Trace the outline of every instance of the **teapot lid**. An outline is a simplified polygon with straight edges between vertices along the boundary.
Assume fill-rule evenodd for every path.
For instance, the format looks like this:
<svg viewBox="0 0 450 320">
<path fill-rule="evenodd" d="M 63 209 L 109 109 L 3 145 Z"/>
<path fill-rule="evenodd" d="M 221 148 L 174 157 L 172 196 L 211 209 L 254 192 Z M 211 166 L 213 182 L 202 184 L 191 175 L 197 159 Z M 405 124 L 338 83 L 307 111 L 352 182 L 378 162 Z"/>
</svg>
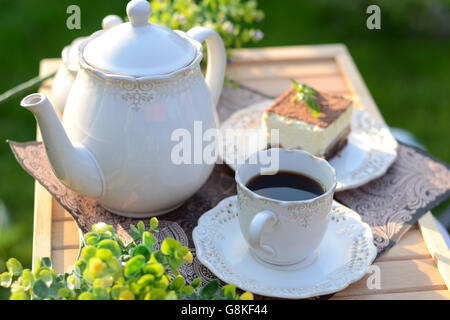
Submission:
<svg viewBox="0 0 450 320">
<path fill-rule="evenodd" d="M 89 37 L 79 37 L 74 40 L 71 44 L 65 47 L 62 52 L 62 60 L 65 65 L 70 71 L 75 73 L 79 71 L 79 62 L 78 58 L 79 58 L 78 54 L 80 45 Z M 108 15 L 103 19 L 102 24 L 102 28 L 105 30 L 109 29 L 119 24 L 123 23 L 122 18 L 116 15 Z"/>
<path fill-rule="evenodd" d="M 120 24 L 110 29 L 96 33 L 90 38 L 82 49 L 82 54 L 85 61 L 93 67 L 109 73 L 137 76 L 136 77 L 167 74 L 189 65 L 197 55 L 197 50 L 186 36 L 160 25 L 148 22 L 152 11 L 149 1 L 144 0 L 131 0 L 127 6 L 127 14 L 130 22 Z"/>
</svg>

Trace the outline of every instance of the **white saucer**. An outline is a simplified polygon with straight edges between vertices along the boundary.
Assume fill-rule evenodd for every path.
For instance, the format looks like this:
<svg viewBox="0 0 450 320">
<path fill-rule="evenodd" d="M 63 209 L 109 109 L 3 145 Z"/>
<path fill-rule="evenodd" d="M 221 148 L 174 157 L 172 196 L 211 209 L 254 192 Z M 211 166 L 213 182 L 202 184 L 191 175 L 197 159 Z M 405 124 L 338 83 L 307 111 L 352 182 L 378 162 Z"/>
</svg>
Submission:
<svg viewBox="0 0 450 320">
<path fill-rule="evenodd" d="M 381 121 L 376 119 L 366 112 L 354 110 L 350 133 L 347 145 L 341 150 L 339 154 L 331 159 L 330 164 L 335 168 L 338 183 L 335 191 L 341 191 L 358 187 L 385 174 L 397 157 L 397 142 L 390 132 L 389 128 Z M 261 125 L 261 118 L 263 112 L 274 100 L 266 100 L 233 113 L 220 127 L 225 138 L 227 130 L 240 130 L 236 139 L 226 139 L 223 143 L 225 150 L 220 156 L 226 164 L 235 170 L 237 163 L 242 163 L 250 155 L 259 150 L 265 149 L 267 145 L 266 135 Z"/>
<path fill-rule="evenodd" d="M 330 217 L 329 226 L 322 242 L 315 255 L 296 265 L 281 267 L 275 266 L 260 262 L 253 257 L 246 242 L 241 234 L 237 214 L 237 197 L 233 196 L 223 200 L 214 208 L 202 215 L 199 220 L 198 224 L 193 231 L 193 238 L 196 249 L 197 259 L 219 278 L 225 282 L 234 284 L 241 289 L 257 294 L 274 297 L 293 299 L 298 299 L 327 294 L 342 290 L 350 284 L 362 278 L 375 258 L 377 253 L 370 227 L 361 221 L 360 215 L 350 209 L 334 201 Z"/>
</svg>

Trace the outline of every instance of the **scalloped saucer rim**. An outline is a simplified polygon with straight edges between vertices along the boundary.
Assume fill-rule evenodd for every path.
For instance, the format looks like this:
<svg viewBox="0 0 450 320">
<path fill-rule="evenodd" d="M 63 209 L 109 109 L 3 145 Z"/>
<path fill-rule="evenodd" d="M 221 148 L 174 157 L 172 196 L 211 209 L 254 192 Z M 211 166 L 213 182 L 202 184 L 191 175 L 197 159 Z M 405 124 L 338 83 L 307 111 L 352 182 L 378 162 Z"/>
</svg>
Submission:
<svg viewBox="0 0 450 320">
<path fill-rule="evenodd" d="M 359 187 L 371 181 L 384 175 L 397 158 L 397 148 L 398 144 L 385 123 L 375 118 L 367 112 L 358 109 L 354 109 L 351 132 L 349 136 L 347 145 L 342 149 L 338 155 L 329 160 L 330 164 L 335 168 L 338 182 L 336 190 L 338 192 Z M 274 101 L 268 99 L 248 106 L 235 112 L 226 120 L 221 125 L 221 130 L 228 129 L 232 129 L 259 130 L 258 137 L 252 140 L 238 143 L 248 145 L 245 155 L 241 148 L 236 147 L 237 143 L 230 144 L 226 146 L 225 153 L 219 152 L 219 156 L 225 164 L 235 171 L 236 166 L 235 163 L 239 158 L 242 161 L 247 155 L 262 149 L 265 142 L 260 120 L 262 112 Z M 246 135 L 242 134 L 240 139 L 245 139 Z M 237 149 L 238 153 L 233 151 Z"/>
<path fill-rule="evenodd" d="M 295 299 L 306 298 L 333 293 L 342 290 L 363 277 L 376 257 L 377 250 L 373 242 L 373 236 L 370 227 L 364 223 L 356 212 L 334 201 L 328 230 L 318 250 L 317 257 L 303 267 L 295 268 L 282 268 L 278 269 L 270 268 L 255 260 L 241 234 L 237 217 L 237 196 L 231 196 L 223 200 L 215 207 L 203 214 L 199 219 L 198 224 L 194 229 L 192 234 L 198 260 L 220 279 L 227 283 L 233 283 L 240 288 L 261 295 L 280 298 Z"/>
</svg>

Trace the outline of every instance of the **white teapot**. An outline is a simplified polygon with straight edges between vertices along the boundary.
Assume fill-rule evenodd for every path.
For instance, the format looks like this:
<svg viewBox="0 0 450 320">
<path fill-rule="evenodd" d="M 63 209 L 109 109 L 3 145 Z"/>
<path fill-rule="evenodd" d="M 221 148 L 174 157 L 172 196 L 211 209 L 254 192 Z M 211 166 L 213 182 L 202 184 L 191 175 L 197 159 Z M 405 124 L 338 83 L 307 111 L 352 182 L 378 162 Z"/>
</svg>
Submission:
<svg viewBox="0 0 450 320">
<path fill-rule="evenodd" d="M 37 120 L 49 161 L 56 176 L 69 188 L 88 197 L 95 198 L 106 209 L 120 215 L 132 217 L 156 216 L 173 210 L 191 196 L 205 183 L 215 164 L 210 162 L 180 163 L 172 160 L 175 143 L 171 135 L 180 128 L 194 137 L 194 126 L 200 123 L 203 130 L 214 129 L 217 125 L 215 108 L 222 89 L 226 66 L 226 54 L 222 39 L 215 31 L 201 27 L 195 27 L 188 32 L 174 31 L 162 26 L 148 22 L 151 14 L 151 6 L 146 0 L 133 0 L 127 4 L 127 12 L 130 22 L 123 23 L 108 30 L 102 30 L 95 33 L 80 45 L 79 58 L 80 68 L 66 103 L 62 124 L 46 96 L 38 93 L 29 95 L 22 100 L 21 106 L 32 111 Z M 201 74 L 202 41 L 207 41 L 208 61 L 205 80 Z"/>
<path fill-rule="evenodd" d="M 75 80 L 80 67 L 79 66 L 79 61 L 78 57 L 79 47 L 82 42 L 88 38 L 86 37 L 78 37 L 71 44 L 64 47 L 61 54 L 62 64 L 58 71 L 52 84 L 51 100 L 53 105 L 60 115 L 63 115 L 65 104 L 71 88 Z M 123 22 L 119 16 L 115 15 L 108 15 L 103 19 L 102 24 L 103 31 L 109 29 Z"/>
</svg>

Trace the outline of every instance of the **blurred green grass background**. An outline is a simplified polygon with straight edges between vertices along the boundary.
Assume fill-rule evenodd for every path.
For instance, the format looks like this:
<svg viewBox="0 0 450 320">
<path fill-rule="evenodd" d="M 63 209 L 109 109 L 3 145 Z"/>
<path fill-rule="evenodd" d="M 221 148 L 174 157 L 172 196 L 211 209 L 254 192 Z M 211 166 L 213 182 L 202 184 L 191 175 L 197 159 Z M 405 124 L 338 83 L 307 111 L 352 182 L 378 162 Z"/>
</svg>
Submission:
<svg viewBox="0 0 450 320">
<path fill-rule="evenodd" d="M 279 1 L 260 0 L 259 5 L 265 12 L 267 18 L 257 26 L 266 34 L 258 46 L 271 46 L 332 43 L 346 43 L 376 102 L 389 125 L 404 128 L 414 133 L 433 155 L 450 163 L 449 133 L 450 115 L 449 99 L 450 95 L 450 45 L 448 1 L 411 0 L 407 1 L 342 1 L 322 0 L 310 1 L 288 0 Z M 126 0 L 67 1 L 60 0 L 31 1 L 27 0 L 2 0 L 2 9 L 0 13 L 0 93 L 37 75 L 40 59 L 59 56 L 63 47 L 79 36 L 86 36 L 100 28 L 101 20 L 107 14 L 125 15 Z M 4 205 L 0 205 L 0 272 L 3 271 L 5 259 L 15 256 L 27 266 L 31 265 L 33 222 L 34 182 L 16 162 L 5 141 L 9 139 L 20 141 L 32 140 L 35 136 L 35 121 L 31 114 L 17 107 L 22 95 L 0 105 L 0 199 Z M 366 9 L 369 4 L 378 4 L 381 9 L 381 30 L 367 30 L 366 25 Z M 72 3 L 81 7 L 81 30 L 68 30 L 65 23 L 67 18 L 66 9 Z"/>
</svg>

